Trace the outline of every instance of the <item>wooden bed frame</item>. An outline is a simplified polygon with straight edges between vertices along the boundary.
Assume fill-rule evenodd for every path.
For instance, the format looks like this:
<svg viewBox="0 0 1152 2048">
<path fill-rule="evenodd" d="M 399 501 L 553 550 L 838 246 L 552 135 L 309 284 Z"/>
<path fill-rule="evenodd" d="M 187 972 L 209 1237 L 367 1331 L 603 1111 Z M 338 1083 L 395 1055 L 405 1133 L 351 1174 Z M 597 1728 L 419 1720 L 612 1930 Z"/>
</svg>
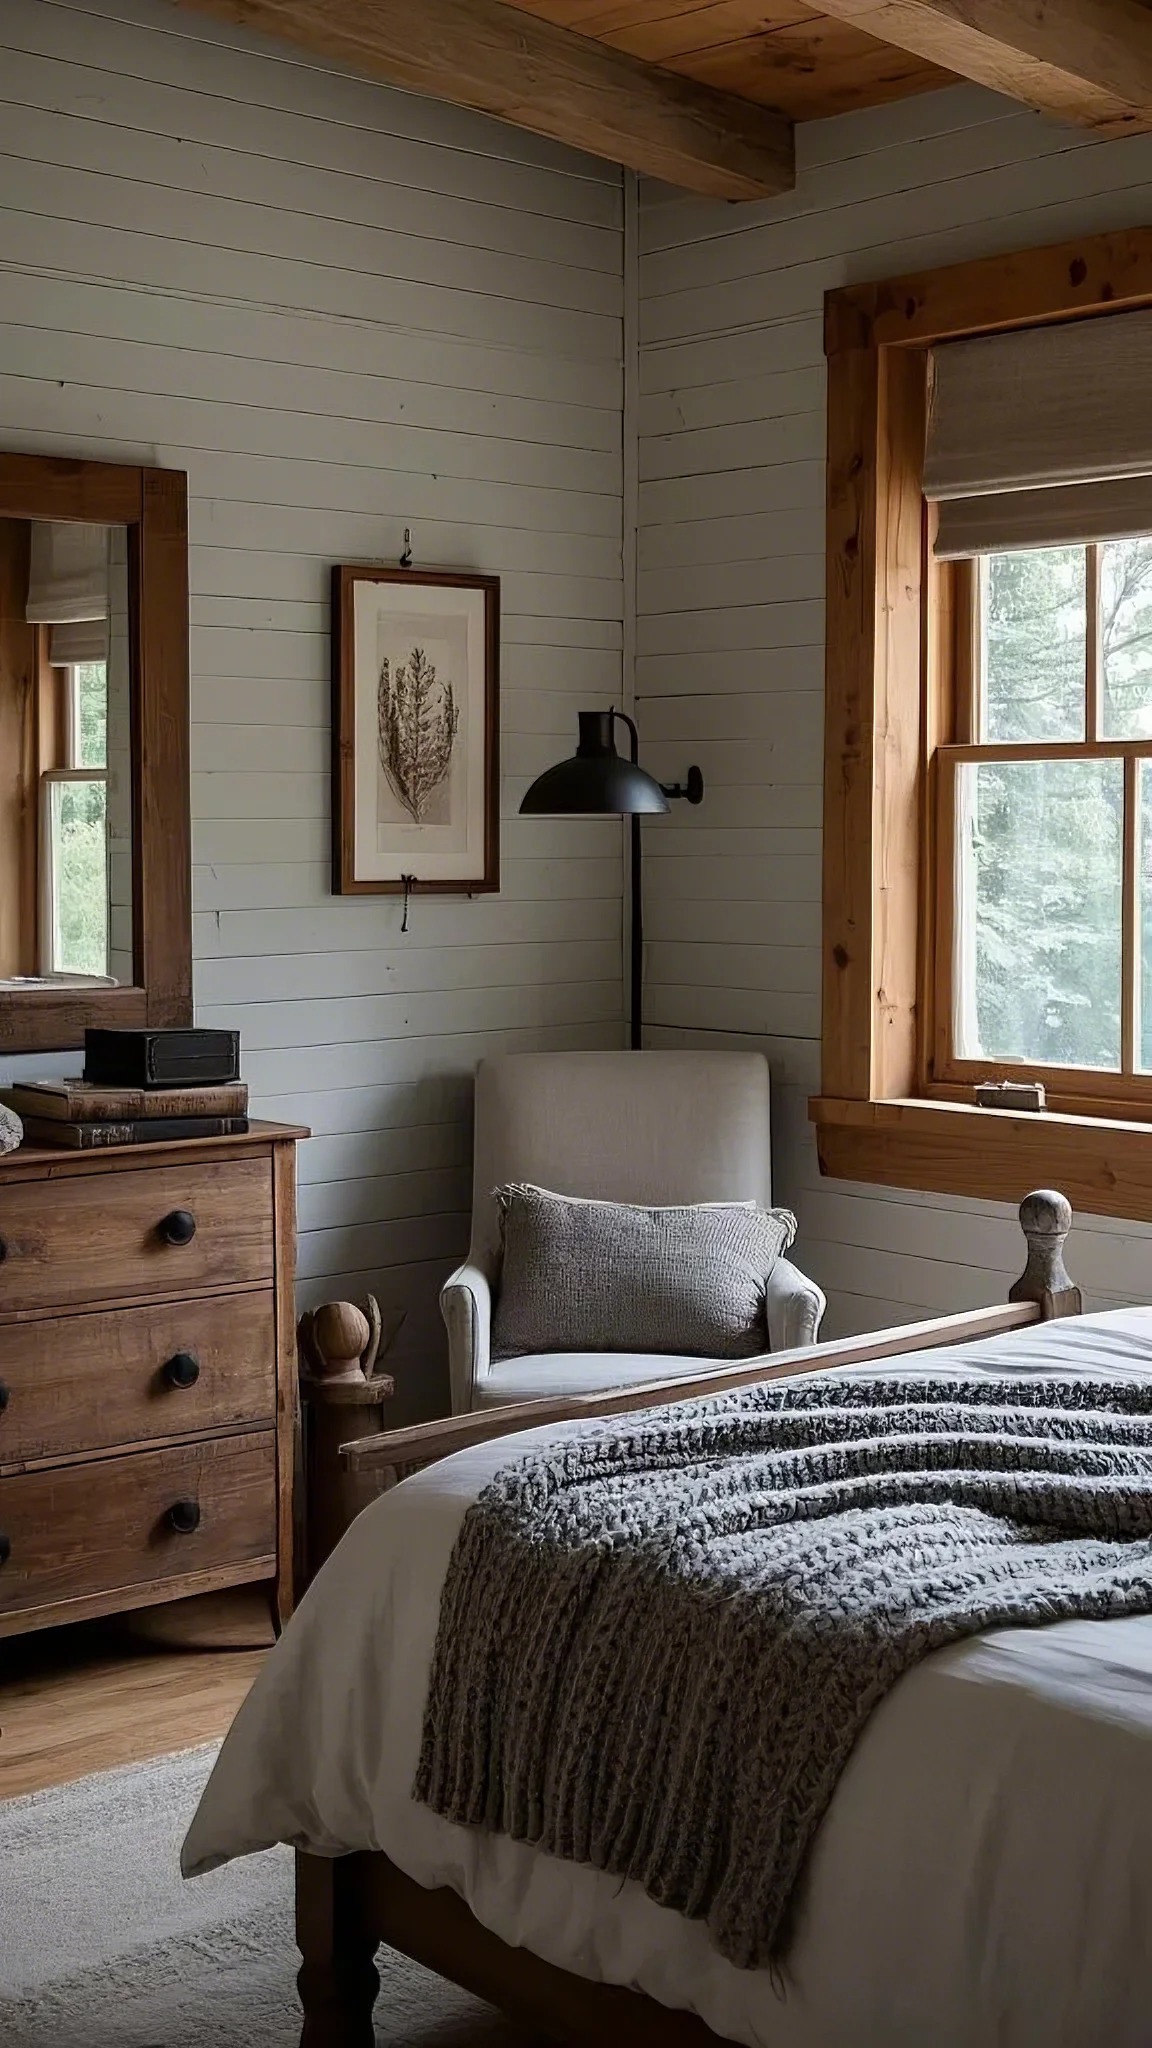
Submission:
<svg viewBox="0 0 1152 2048">
<path fill-rule="evenodd" d="M 297 1941 L 303 1959 L 297 1982 L 304 2014 L 301 2048 L 374 2048 L 373 2009 L 380 1984 L 373 1957 L 384 1943 L 503 2010 L 512 2020 L 552 2040 L 634 2048 L 722 2048 L 722 2040 L 693 2014 L 667 2008 L 643 1994 L 579 1977 L 507 1944 L 484 1927 L 454 1891 L 425 1889 L 380 1854 L 364 1852 L 331 1859 L 299 1853 L 296 1860 Z M 459 1449 L 541 1425 L 684 1401 L 733 1388 L 972 1341 L 1081 1311 L 1081 1296 L 1064 1269 L 1063 1250 L 1073 1216 L 1069 1203 L 1054 1191 L 1039 1191 L 1020 1204 L 1020 1222 L 1029 1246 L 1025 1273 L 1009 1292 L 1009 1305 L 941 1318 L 702 1372 L 701 1376 L 489 1410 L 372 1436 L 341 1447 L 341 1470 L 333 1475 L 337 1523 L 350 1521 L 364 1504 L 364 1478 L 375 1474 L 381 1491 Z"/>
</svg>

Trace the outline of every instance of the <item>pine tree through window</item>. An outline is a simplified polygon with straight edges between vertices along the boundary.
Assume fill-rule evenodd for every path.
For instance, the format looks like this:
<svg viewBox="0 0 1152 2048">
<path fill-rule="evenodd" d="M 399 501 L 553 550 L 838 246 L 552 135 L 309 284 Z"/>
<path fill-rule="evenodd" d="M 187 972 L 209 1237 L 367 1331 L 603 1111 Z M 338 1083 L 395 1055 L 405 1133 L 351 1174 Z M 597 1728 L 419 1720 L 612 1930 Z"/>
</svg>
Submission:
<svg viewBox="0 0 1152 2048">
<path fill-rule="evenodd" d="M 936 955 L 934 1079 L 951 1084 L 997 1077 L 1039 1078 L 1067 1092 L 1125 1097 L 1152 1080 L 1152 534 L 1089 546 L 1013 550 L 957 564 L 954 735 L 936 750 Z"/>
</svg>

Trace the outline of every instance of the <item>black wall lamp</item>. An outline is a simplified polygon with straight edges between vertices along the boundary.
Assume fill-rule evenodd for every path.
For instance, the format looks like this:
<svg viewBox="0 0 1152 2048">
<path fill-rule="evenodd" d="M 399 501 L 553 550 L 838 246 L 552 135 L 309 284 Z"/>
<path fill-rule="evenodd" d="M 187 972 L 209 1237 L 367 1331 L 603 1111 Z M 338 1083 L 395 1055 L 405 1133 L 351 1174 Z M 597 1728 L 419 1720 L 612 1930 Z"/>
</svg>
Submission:
<svg viewBox="0 0 1152 2048">
<path fill-rule="evenodd" d="M 579 712 L 579 741 L 576 754 L 547 770 L 532 783 L 521 802 L 520 812 L 529 815 L 574 815 L 611 814 L 628 816 L 631 821 L 631 960 L 631 1047 L 637 1050 L 641 1045 L 643 936 L 640 816 L 669 811 L 669 800 L 684 799 L 694 805 L 703 801 L 704 781 L 699 767 L 689 768 L 686 781 L 663 786 L 638 765 L 638 736 L 636 724 L 629 715 L 614 709 L 606 712 Z M 627 760 L 616 752 L 614 724 L 617 719 L 628 728 L 630 744 Z"/>
</svg>

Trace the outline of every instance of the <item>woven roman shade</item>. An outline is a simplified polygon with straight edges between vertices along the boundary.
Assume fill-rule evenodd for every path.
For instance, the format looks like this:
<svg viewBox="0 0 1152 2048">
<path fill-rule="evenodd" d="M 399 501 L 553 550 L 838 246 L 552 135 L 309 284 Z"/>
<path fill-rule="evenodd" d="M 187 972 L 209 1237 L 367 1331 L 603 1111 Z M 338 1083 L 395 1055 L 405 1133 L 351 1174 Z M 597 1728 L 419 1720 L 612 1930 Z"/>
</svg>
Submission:
<svg viewBox="0 0 1152 2048">
<path fill-rule="evenodd" d="M 932 352 L 924 492 L 939 508 L 935 554 L 945 559 L 1014 547 L 1084 543 L 1152 530 L 1152 312 L 1138 312 L 1034 328 L 946 344 Z"/>
</svg>

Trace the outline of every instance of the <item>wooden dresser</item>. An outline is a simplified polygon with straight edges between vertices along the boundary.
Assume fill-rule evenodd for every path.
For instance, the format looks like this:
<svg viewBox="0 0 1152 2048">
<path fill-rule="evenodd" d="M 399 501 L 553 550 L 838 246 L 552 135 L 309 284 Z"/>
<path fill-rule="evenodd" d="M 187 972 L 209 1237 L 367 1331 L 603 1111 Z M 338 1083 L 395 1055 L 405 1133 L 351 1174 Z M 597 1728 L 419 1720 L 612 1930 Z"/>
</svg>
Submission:
<svg viewBox="0 0 1152 2048">
<path fill-rule="evenodd" d="M 254 1122 L 247 1137 L 117 1148 L 87 1153 L 22 1148 L 0 1160 L 0 1636 L 264 1580 L 281 1619 L 290 1611 L 293 1585 L 292 1498 L 296 1429 L 294 1309 L 295 1143 L 307 1131 Z"/>
</svg>

